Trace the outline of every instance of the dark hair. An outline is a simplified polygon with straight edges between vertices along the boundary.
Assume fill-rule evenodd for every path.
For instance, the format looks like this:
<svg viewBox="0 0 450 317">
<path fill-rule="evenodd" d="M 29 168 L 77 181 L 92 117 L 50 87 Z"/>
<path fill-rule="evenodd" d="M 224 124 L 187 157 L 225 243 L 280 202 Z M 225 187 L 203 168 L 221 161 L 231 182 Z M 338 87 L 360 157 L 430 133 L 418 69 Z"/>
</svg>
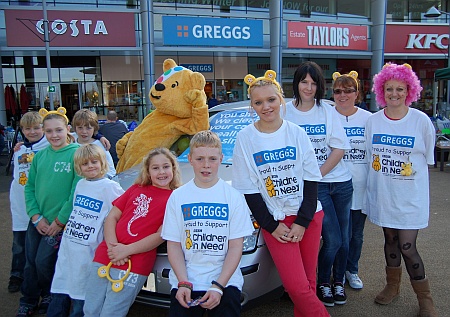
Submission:
<svg viewBox="0 0 450 317">
<path fill-rule="evenodd" d="M 317 87 L 315 97 L 317 106 L 321 104 L 320 103 L 321 99 L 323 99 L 325 91 L 325 80 L 323 75 L 322 70 L 319 65 L 311 61 L 307 61 L 298 66 L 294 74 L 293 85 L 293 92 L 295 100 L 294 101 L 295 106 L 298 106 L 301 102 L 301 100 L 298 86 L 300 82 L 306 78 L 307 74 L 309 74 L 313 81 L 316 83 Z"/>
</svg>

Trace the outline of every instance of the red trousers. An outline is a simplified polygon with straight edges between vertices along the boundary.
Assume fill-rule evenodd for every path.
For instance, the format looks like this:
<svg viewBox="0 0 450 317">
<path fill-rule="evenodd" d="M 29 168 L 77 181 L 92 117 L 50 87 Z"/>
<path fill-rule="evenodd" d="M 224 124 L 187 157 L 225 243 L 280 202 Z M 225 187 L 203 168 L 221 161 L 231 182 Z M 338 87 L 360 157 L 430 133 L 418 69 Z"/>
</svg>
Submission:
<svg viewBox="0 0 450 317">
<path fill-rule="evenodd" d="M 324 215 L 323 210 L 316 213 L 308 228 L 305 231 L 303 238 L 300 242 L 296 243 L 289 242 L 284 244 L 279 242 L 267 231 L 263 230 L 263 235 L 285 289 L 289 295 L 294 304 L 294 317 L 330 317 L 323 303 L 316 297 L 316 273 L 322 226 L 322 222 Z M 296 218 L 296 216 L 288 216 L 281 222 L 290 227 Z"/>
</svg>

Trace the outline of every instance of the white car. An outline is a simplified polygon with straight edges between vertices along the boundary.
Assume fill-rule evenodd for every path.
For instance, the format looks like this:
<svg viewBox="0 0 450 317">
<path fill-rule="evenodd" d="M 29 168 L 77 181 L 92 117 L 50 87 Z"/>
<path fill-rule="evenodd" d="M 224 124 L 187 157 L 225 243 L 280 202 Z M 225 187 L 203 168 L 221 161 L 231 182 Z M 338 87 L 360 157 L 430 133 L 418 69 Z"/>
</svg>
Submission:
<svg viewBox="0 0 450 317">
<path fill-rule="evenodd" d="M 241 298 L 241 304 L 248 308 L 261 301 L 279 298 L 283 294 L 284 289 L 275 266 L 262 236 L 260 227 L 252 217 L 254 228 L 253 234 L 244 238 L 244 243 L 240 268 L 244 278 L 244 283 Z M 223 145 L 224 160 L 219 169 L 219 176 L 231 184 L 232 154 L 237 132 L 254 120 L 253 113 L 248 111 L 250 101 L 242 101 L 217 106 L 209 110 L 212 115 L 210 119 L 211 129 L 221 137 Z M 152 272 L 143 288 L 136 298 L 136 302 L 164 308 L 170 307 L 170 294 L 169 273 L 171 269 L 167 256 L 166 243 L 163 243 L 158 249 L 156 261 Z M 124 189 L 129 188 L 139 173 L 140 165 L 139 165 L 121 173 L 116 177 Z M 185 183 L 194 177 L 193 170 L 187 160 L 188 149 L 178 157 L 183 183 Z"/>
</svg>

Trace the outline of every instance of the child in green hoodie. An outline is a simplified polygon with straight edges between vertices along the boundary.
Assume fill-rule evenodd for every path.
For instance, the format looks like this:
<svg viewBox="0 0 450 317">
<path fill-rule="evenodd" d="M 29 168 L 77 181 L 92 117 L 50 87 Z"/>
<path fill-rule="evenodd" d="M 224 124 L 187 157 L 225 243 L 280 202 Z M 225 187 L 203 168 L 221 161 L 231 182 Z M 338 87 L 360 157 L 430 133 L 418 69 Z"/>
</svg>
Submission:
<svg viewBox="0 0 450 317">
<path fill-rule="evenodd" d="M 79 145 L 71 143 L 69 135 L 68 119 L 65 114 L 66 110 L 61 107 L 54 111 L 47 112 L 43 107 L 39 112 L 43 117 L 43 129 L 50 146 L 38 152 L 33 159 L 29 174 L 28 182 L 25 187 L 25 196 L 27 213 L 31 220 L 28 226 L 26 241 L 26 265 L 24 273 L 24 279 L 21 290 L 22 296 L 17 316 L 31 316 L 37 307 L 39 314 L 45 314 L 51 300 L 50 289 L 55 267 L 62 231 L 72 210 L 73 193 L 79 178 L 73 167 L 73 160 L 74 154 Z"/>
</svg>

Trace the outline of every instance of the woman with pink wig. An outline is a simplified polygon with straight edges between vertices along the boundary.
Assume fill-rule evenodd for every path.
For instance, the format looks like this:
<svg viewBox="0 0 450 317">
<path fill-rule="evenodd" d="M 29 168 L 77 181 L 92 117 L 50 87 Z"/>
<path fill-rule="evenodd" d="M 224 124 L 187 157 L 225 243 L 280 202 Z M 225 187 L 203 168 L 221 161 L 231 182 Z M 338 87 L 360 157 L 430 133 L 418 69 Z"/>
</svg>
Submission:
<svg viewBox="0 0 450 317">
<path fill-rule="evenodd" d="M 373 90 L 376 95 L 376 101 L 383 109 L 368 118 L 365 131 L 369 168 L 367 190 L 366 212 L 370 221 L 382 227 L 385 240 L 384 247 L 387 285 L 375 298 L 376 303 L 386 305 L 392 302 L 399 294 L 402 269 L 400 260 L 403 258 L 412 286 L 417 296 L 420 308 L 419 316 L 424 317 L 437 316 L 430 291 L 429 281 L 425 274 L 424 264 L 416 248 L 416 242 L 419 230 L 428 226 L 429 214 L 429 187 L 428 164 L 434 164 L 435 131 L 430 119 L 422 112 L 409 106 L 419 98 L 422 90 L 419 79 L 408 64 L 399 65 L 388 62 L 373 79 Z"/>
</svg>

